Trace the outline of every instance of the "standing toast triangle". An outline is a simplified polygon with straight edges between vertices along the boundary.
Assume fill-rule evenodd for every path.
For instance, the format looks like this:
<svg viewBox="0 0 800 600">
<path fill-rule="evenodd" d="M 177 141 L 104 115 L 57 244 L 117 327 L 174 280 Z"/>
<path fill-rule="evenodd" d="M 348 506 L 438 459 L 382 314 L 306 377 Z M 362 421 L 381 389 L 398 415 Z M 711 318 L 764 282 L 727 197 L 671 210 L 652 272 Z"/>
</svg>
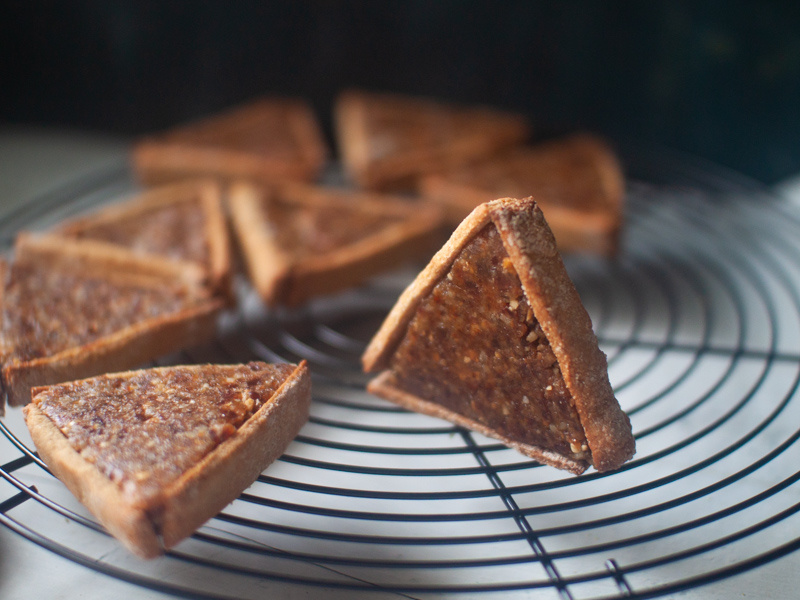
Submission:
<svg viewBox="0 0 800 600">
<path fill-rule="evenodd" d="M 231 219 L 253 286 L 267 305 L 296 306 L 317 296 L 339 291 L 358 284 L 371 276 L 415 259 L 427 259 L 433 252 L 441 223 L 441 211 L 437 208 L 385 195 L 350 191 L 293 183 L 270 190 L 238 181 L 231 188 L 229 195 Z"/>
<path fill-rule="evenodd" d="M 52 233 L 89 243 L 102 252 L 110 248 L 125 248 L 138 255 L 195 264 L 204 270 L 208 286 L 212 292 L 225 296 L 229 294 L 231 271 L 230 242 L 224 215 L 220 185 L 212 180 L 193 180 L 150 189 L 127 201 L 108 206 L 98 211 L 59 225 Z"/>
<path fill-rule="evenodd" d="M 344 165 L 357 184 L 366 189 L 387 189 L 406 187 L 421 175 L 444 170 L 490 156 L 500 150 L 520 143 L 528 137 L 529 129 L 526 119 L 520 115 L 483 107 L 468 107 L 422 98 L 391 94 L 371 93 L 352 90 L 340 94 L 335 109 L 337 136 Z"/>
<path fill-rule="evenodd" d="M 598 472 L 615 469 L 632 456 L 635 449 L 630 423 L 614 396 L 609 380 L 605 355 L 600 351 L 589 317 L 565 269 L 549 227 L 534 200 L 505 198 L 481 205 L 468 216 L 414 282 L 405 290 L 362 356 L 365 372 L 381 372 L 368 386 L 369 391 L 416 411 L 440 417 L 494 438 L 539 461 L 578 474 L 593 465 Z"/>
<path fill-rule="evenodd" d="M 201 365 L 166 367 L 112 374 L 46 387 L 33 388 L 33 401 L 24 410 L 26 423 L 39 453 L 50 469 L 117 539 L 137 555 L 151 559 L 182 540 L 237 497 L 272 462 L 279 457 L 309 417 L 311 378 L 305 365 L 252 363 L 240 365 Z"/>
</svg>

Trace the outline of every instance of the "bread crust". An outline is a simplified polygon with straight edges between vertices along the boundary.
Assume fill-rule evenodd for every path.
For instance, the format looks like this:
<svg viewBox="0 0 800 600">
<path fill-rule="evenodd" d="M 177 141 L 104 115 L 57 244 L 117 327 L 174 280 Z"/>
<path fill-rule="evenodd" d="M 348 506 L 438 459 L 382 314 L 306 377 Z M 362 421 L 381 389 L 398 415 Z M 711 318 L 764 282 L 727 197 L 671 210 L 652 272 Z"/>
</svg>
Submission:
<svg viewBox="0 0 800 600">
<path fill-rule="evenodd" d="M 473 428 L 474 423 L 428 401 L 394 388 L 390 361 L 420 303 L 446 273 L 462 249 L 490 222 L 497 228 L 506 250 L 519 276 L 526 297 L 549 342 L 561 368 L 565 383 L 572 396 L 591 451 L 593 464 L 599 472 L 617 468 L 635 453 L 635 445 L 627 415 L 620 409 L 608 379 L 606 357 L 598 347 L 590 319 L 566 271 L 543 215 L 532 198 L 518 199 L 505 198 L 479 205 L 458 227 L 451 238 L 401 296 L 368 346 L 362 358 L 365 372 L 383 371 L 370 385 L 369 389 L 401 404 Z M 565 455 L 555 460 L 554 453 L 533 447 L 517 448 L 523 453 L 558 467 L 579 473 L 578 462 Z M 478 431 L 507 443 L 506 438 L 480 425 Z"/>
<path fill-rule="evenodd" d="M 135 145 L 132 154 L 133 165 L 140 180 L 148 184 L 154 184 L 201 176 L 211 176 L 228 181 L 243 178 L 269 183 L 286 180 L 312 180 L 317 177 L 327 158 L 328 153 L 311 107 L 304 100 L 287 98 L 262 98 L 249 103 L 141 140 Z M 280 137 L 280 143 L 273 143 L 276 135 Z"/>
<path fill-rule="evenodd" d="M 133 553 L 143 558 L 154 558 L 174 546 L 219 512 L 253 482 L 264 469 L 281 455 L 309 417 L 311 377 L 304 361 L 291 374 L 270 399 L 231 436 L 165 488 L 161 494 L 146 502 L 128 496 L 93 464 L 85 460 L 72 448 L 67 439 L 51 420 L 33 403 L 24 409 L 26 422 L 39 454 L 51 470 L 103 525 Z M 43 388 L 36 388 L 33 393 L 39 393 Z M 126 374 L 107 375 L 113 377 Z"/>
<path fill-rule="evenodd" d="M 437 209 L 412 204 L 408 201 L 373 194 L 346 192 L 300 184 L 284 184 L 273 192 L 281 202 L 298 206 L 325 209 L 340 207 L 347 210 L 355 208 L 366 213 L 394 215 L 402 219 L 355 242 L 319 255 L 298 257 L 278 245 L 263 208 L 264 194 L 270 193 L 248 184 L 239 183 L 231 187 L 230 204 L 233 227 L 240 242 L 251 279 L 265 303 L 269 305 L 297 306 L 312 298 L 359 284 L 369 277 L 408 261 L 425 256 L 432 248 L 432 242 L 437 238 L 441 223 L 441 212 Z"/>
<path fill-rule="evenodd" d="M 533 194 L 545 214 L 548 223 L 556 238 L 560 251 L 583 251 L 611 257 L 618 252 L 623 219 L 624 177 L 616 155 L 603 140 L 588 134 L 577 134 L 567 138 L 531 147 L 521 148 L 472 166 L 469 170 L 463 169 L 430 175 L 421 179 L 420 190 L 423 195 L 444 208 L 450 222 L 455 226 L 477 206 L 504 193 L 518 193 Z M 526 175 L 519 175 L 518 171 L 525 171 L 525 165 L 539 165 L 547 163 L 556 177 L 561 176 L 562 181 L 545 179 L 531 189 Z M 495 182 L 498 173 L 503 173 L 503 183 L 499 185 Z M 572 202 L 564 203 L 558 199 L 569 194 Z M 586 184 L 591 186 L 587 196 Z M 572 163 L 579 159 L 579 167 Z"/>
<path fill-rule="evenodd" d="M 126 251 L 90 241 L 71 242 L 58 236 L 34 236 L 26 234 L 19 237 L 15 249 L 15 261 L 33 261 L 53 269 L 86 269 L 101 277 L 121 283 L 132 283 L 139 286 L 156 288 L 179 285 L 187 291 L 187 306 L 175 312 L 150 318 L 130 325 L 92 342 L 66 349 L 48 356 L 29 360 L 13 359 L 13 340 L 8 340 L 3 362 L 2 377 L 8 403 L 13 406 L 22 406 L 30 401 L 30 388 L 37 385 L 45 385 L 133 367 L 153 358 L 211 339 L 215 332 L 217 315 L 224 306 L 223 300 L 209 296 L 202 284 L 203 275 L 198 266 L 158 258 L 139 258 Z"/>
<path fill-rule="evenodd" d="M 167 206 L 198 202 L 204 215 L 204 229 L 201 235 L 208 249 L 208 257 L 204 264 L 186 259 L 169 258 L 169 260 L 198 264 L 206 273 L 207 284 L 213 293 L 232 300 L 231 283 L 231 257 L 229 236 L 222 201 L 221 187 L 218 182 L 210 179 L 200 179 L 176 183 L 150 189 L 127 201 L 107 206 L 91 214 L 60 224 L 50 234 L 76 238 L 88 229 L 121 223 Z M 115 252 L 124 247 L 113 243 L 81 238 L 81 242 L 92 241 L 98 253 L 105 252 Z M 158 254 L 148 253 L 148 257 L 158 258 Z"/>
<path fill-rule="evenodd" d="M 463 107 L 427 99 L 399 95 L 370 93 L 356 90 L 349 90 L 342 93 L 337 100 L 334 111 L 338 142 L 346 169 L 357 184 L 366 189 L 379 190 L 396 189 L 422 175 L 440 171 L 491 155 L 504 148 L 521 143 L 529 136 L 529 125 L 523 116 L 481 107 Z M 458 118 L 462 126 L 452 126 L 431 143 L 418 139 L 397 150 L 373 149 L 373 139 L 379 137 L 383 143 L 393 138 L 413 135 L 405 125 L 383 127 L 375 122 L 387 111 L 411 124 L 430 123 L 430 131 L 441 125 L 443 117 Z"/>
<path fill-rule="evenodd" d="M 273 232 L 266 221 L 262 205 L 273 193 L 266 188 L 239 181 L 231 185 L 228 197 L 228 203 L 233 231 L 240 248 L 251 283 L 261 298 L 269 305 L 275 305 L 283 295 L 283 291 L 291 269 L 291 256 L 280 247 Z"/>
</svg>

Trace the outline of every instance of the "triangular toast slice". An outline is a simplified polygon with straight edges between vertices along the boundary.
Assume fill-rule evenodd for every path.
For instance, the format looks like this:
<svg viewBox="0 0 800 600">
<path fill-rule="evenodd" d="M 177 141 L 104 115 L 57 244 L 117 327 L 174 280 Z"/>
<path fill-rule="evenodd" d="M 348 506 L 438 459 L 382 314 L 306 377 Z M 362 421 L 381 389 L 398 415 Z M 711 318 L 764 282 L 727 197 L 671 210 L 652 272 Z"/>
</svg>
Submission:
<svg viewBox="0 0 800 600">
<path fill-rule="evenodd" d="M 143 257 L 158 256 L 181 262 L 185 261 L 199 266 L 206 271 L 209 288 L 215 293 L 225 296 L 229 295 L 231 271 L 230 240 L 223 210 L 220 185 L 212 180 L 197 180 L 173 184 L 151 189 L 123 202 L 107 206 L 93 213 L 59 225 L 53 232 L 76 240 L 91 240 L 99 251 L 103 249 L 103 244 L 126 248 Z"/>
<path fill-rule="evenodd" d="M 493 109 L 480 107 L 466 107 L 428 99 L 388 94 L 349 91 L 341 94 L 335 107 L 336 132 L 343 163 L 353 180 L 362 187 L 369 189 L 396 189 L 406 187 L 421 175 L 445 170 L 479 159 L 491 156 L 500 150 L 523 142 L 529 135 L 528 121 L 522 116 Z"/>
<path fill-rule="evenodd" d="M 251 363 L 242 365 L 205 365 L 166 367 L 106 375 L 33 390 L 33 401 L 25 409 L 25 419 L 38 452 L 50 469 L 101 523 L 132 552 L 144 558 L 154 558 L 178 543 L 232 501 L 257 478 L 260 473 L 282 453 L 307 420 L 310 402 L 310 377 L 305 365 Z"/>
<path fill-rule="evenodd" d="M 420 186 L 422 194 L 440 204 L 446 209 L 450 221 L 456 226 L 478 205 L 492 198 L 534 196 L 556 238 L 560 251 L 586 251 L 603 255 L 612 255 L 617 253 L 623 218 L 624 179 L 617 157 L 605 142 L 594 136 L 583 134 L 534 146 L 514 149 L 497 157 L 445 173 L 430 175 L 422 180 Z"/>
<path fill-rule="evenodd" d="M 441 213 L 438 208 L 422 206 L 407 199 L 297 184 L 285 185 L 271 192 L 248 184 L 240 183 L 231 187 L 229 205 L 235 234 L 239 241 L 253 285 L 267 305 L 296 306 L 314 297 L 355 286 L 371 276 L 416 259 L 427 260 L 433 253 L 441 226 Z"/>
<path fill-rule="evenodd" d="M 416 411 L 437 416 L 497 439 L 541 462 L 579 474 L 592 464 L 599 472 L 616 468 L 635 453 L 629 420 L 621 409 L 610 386 L 605 355 L 599 350 L 589 317 L 563 265 L 552 234 L 533 198 L 497 200 L 481 205 L 472 212 L 412 284 L 403 293 L 363 355 L 364 370 L 382 373 L 367 386 L 369 391 Z"/>
<path fill-rule="evenodd" d="M 164 259 L 142 259 L 125 250 L 104 248 L 100 252 L 87 243 L 73 243 L 61 237 L 21 235 L 17 240 L 13 261 L 6 267 L 2 296 L 2 382 L 10 405 L 22 405 L 30 401 L 30 388 L 133 367 L 168 353 L 203 342 L 214 335 L 216 318 L 223 305 L 223 300 L 211 296 L 203 284 L 204 276 L 202 269 Z"/>
<path fill-rule="evenodd" d="M 133 151 L 133 163 L 139 178 L 149 184 L 201 176 L 212 176 L 226 180 L 245 178 L 269 183 L 285 180 L 298 180 L 307 181 L 315 179 L 324 165 L 328 153 L 320 130 L 310 105 L 301 99 L 281 98 L 262 98 L 226 111 L 146 138 L 136 144 Z"/>
</svg>

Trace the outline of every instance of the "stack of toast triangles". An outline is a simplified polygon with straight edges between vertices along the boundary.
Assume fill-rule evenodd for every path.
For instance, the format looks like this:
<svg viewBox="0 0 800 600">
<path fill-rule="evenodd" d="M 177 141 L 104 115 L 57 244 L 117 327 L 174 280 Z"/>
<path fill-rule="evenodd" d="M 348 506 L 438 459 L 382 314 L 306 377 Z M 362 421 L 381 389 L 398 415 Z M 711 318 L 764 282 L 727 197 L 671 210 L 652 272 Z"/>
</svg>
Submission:
<svg viewBox="0 0 800 600">
<path fill-rule="evenodd" d="M 614 396 L 609 380 L 605 355 L 599 349 L 590 320 L 563 265 L 552 234 L 533 198 L 496 200 L 477 207 L 399 299 L 362 357 L 366 372 L 380 372 L 367 389 L 411 409 L 442 418 L 500 440 L 543 463 L 578 473 L 593 465 L 599 472 L 616 468 L 633 455 L 634 443 L 629 422 Z"/>
</svg>

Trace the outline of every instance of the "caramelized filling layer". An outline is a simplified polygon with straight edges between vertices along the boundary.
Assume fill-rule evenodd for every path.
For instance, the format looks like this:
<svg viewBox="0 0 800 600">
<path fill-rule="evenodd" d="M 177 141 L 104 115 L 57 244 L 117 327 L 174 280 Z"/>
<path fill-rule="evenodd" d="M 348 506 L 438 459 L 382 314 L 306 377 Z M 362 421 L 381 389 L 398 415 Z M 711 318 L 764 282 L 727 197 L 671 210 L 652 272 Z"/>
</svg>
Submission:
<svg viewBox="0 0 800 600">
<path fill-rule="evenodd" d="M 354 243 L 397 221 L 397 217 L 383 214 L 356 210 L 348 210 L 347 207 L 335 206 L 321 208 L 278 202 L 268 203 L 266 208 L 280 246 L 290 250 L 299 256 L 322 254 Z"/>
<path fill-rule="evenodd" d="M 294 369 L 293 365 L 269 365 L 262 363 L 228 366 L 205 365 L 198 367 L 138 371 L 129 376 L 104 376 L 50 387 L 35 396 L 34 401 L 65 435 L 71 445 L 82 457 L 96 466 L 127 493 L 138 495 L 143 500 L 152 497 L 228 438 L 269 400 Z"/>
<path fill-rule="evenodd" d="M 204 233 L 205 222 L 204 213 L 197 204 L 180 203 L 169 205 L 154 211 L 128 219 L 124 222 L 106 223 L 87 228 L 80 232 L 77 237 L 90 239 L 124 245 L 137 252 L 165 255 L 174 259 L 190 260 L 201 263 L 206 263 L 209 254 Z"/>
<path fill-rule="evenodd" d="M 490 224 L 465 247 L 448 272 L 421 303 L 391 363 L 396 385 L 409 393 L 444 406 L 453 411 L 487 426 L 512 440 L 549 449 L 577 459 L 590 459 L 583 429 L 553 351 L 531 309 L 513 265 L 494 226 Z"/>
<path fill-rule="evenodd" d="M 12 267 L 3 305 L 3 319 L 4 335 L 14 343 L 13 358 L 20 360 L 29 360 L 53 354 L 66 349 L 91 342 L 142 320 L 168 314 L 185 307 L 187 303 L 185 293 L 178 288 L 146 289 L 132 285 L 128 286 L 50 268 L 40 268 L 34 265 L 15 263 Z"/>
</svg>

